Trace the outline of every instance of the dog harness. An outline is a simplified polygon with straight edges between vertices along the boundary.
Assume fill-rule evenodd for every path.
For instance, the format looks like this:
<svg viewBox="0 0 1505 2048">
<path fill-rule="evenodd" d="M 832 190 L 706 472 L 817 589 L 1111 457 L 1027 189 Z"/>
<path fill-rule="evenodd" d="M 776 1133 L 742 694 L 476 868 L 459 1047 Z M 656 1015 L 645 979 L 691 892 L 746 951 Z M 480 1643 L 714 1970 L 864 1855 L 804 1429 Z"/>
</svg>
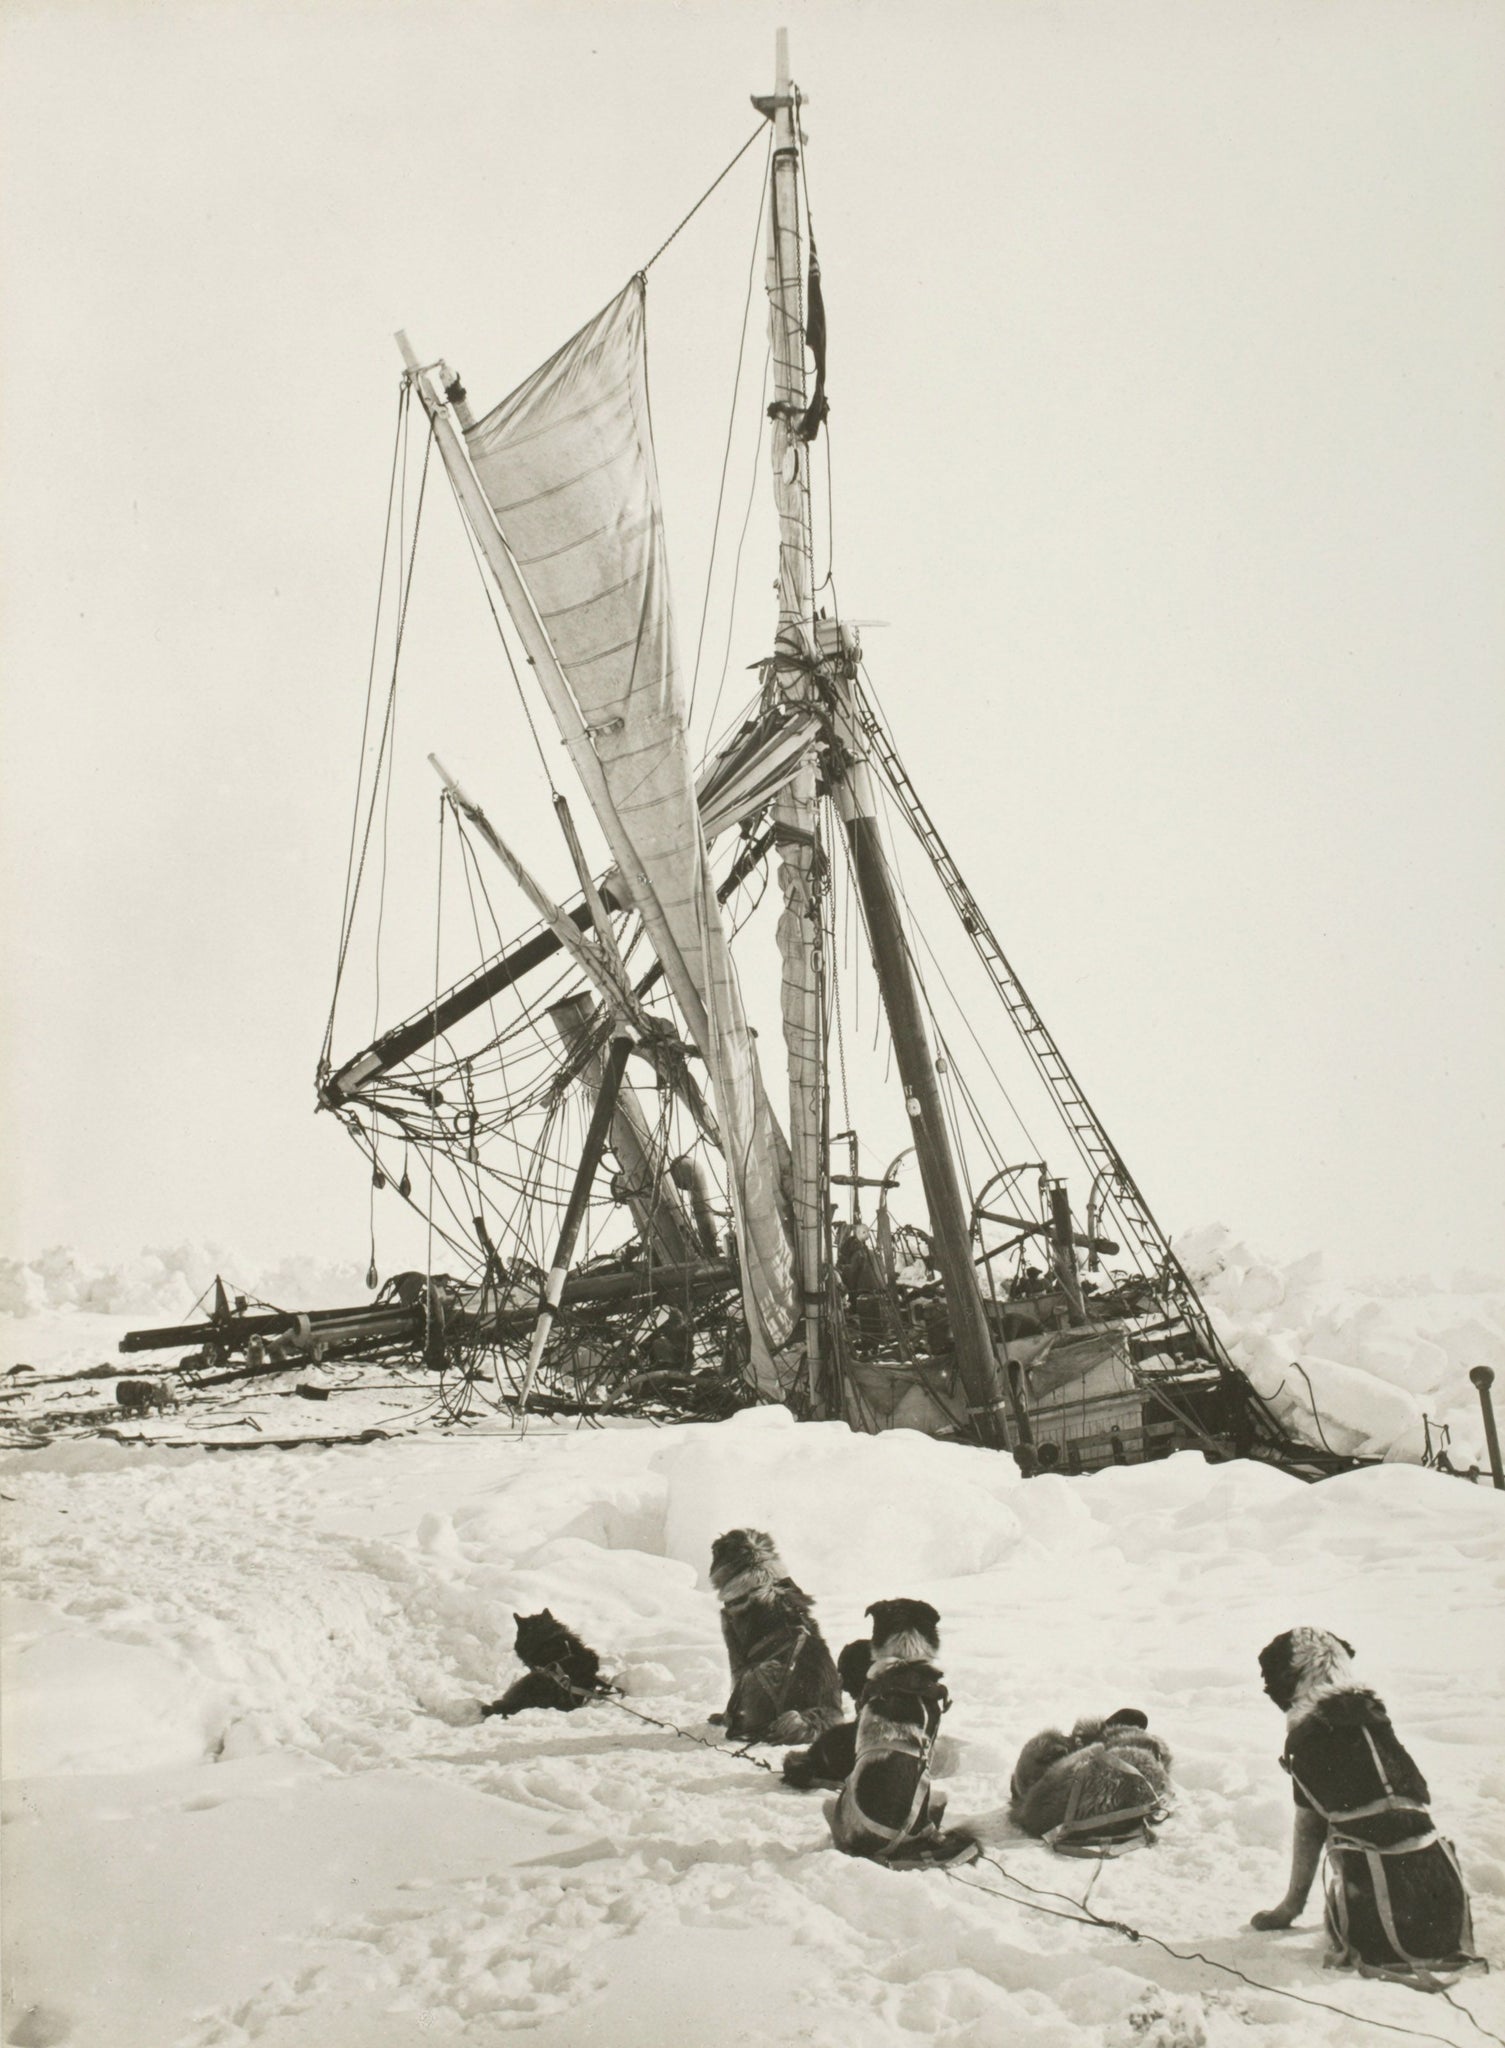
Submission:
<svg viewBox="0 0 1505 2048">
<path fill-rule="evenodd" d="M 859 1742 L 862 1710 L 886 1698 L 920 1705 L 924 1714 L 923 1727 L 891 1723 L 882 1744 L 858 1751 L 853 1768 L 841 1792 L 838 1805 L 850 1813 L 857 1829 L 876 1844 L 869 1853 L 877 1860 L 889 1860 L 926 1832 L 920 1825 L 930 1793 L 930 1763 L 942 1716 L 949 1704 L 949 1692 L 934 1676 L 911 1675 L 899 1667 L 881 1671 L 875 1685 L 871 1673 L 859 1700 Z M 918 1765 L 915 1788 L 907 1814 L 897 1825 L 884 1821 L 864 1808 L 860 1794 L 862 1778 L 871 1766 L 895 1755 L 912 1757 Z"/>
<path fill-rule="evenodd" d="M 1438 1832 L 1426 1808 L 1395 1790 L 1369 1728 L 1360 1727 L 1382 1789 L 1381 1796 L 1351 1808 L 1330 1811 L 1319 1802 L 1284 1755 L 1280 1760 L 1305 1800 L 1328 1828 L 1324 1847 L 1328 1870 L 1328 1927 L 1337 1949 L 1327 1960 L 1330 1967 L 1355 1967 L 1365 1974 L 1398 1976 L 1421 1983 L 1424 1988 L 1439 1988 L 1435 1970 L 1476 1965 L 1484 1960 L 1472 1951 L 1473 1932 L 1467 1891 L 1453 1844 Z M 1395 1860 L 1424 1852 L 1437 1846 L 1458 1879 L 1462 1903 L 1462 1923 L 1457 1951 L 1445 1958 L 1415 1956 L 1404 1946 L 1397 1928 L 1388 1868 Z M 1403 1967 L 1399 1971 L 1366 1962 L 1351 1939 L 1346 1859 L 1352 1859 L 1366 1868 L 1377 1915 L 1390 1949 Z M 1382 1814 L 1407 1814 L 1417 1822 L 1416 1830 L 1393 1843 L 1380 1846 L 1345 1830 Z"/>
<path fill-rule="evenodd" d="M 859 1755 L 841 1794 L 841 1803 L 854 1809 L 857 1822 L 863 1834 L 877 1838 L 879 1845 L 871 1852 L 880 1860 L 890 1859 L 915 1837 L 930 1792 L 929 1769 L 935 1736 L 929 1727 L 924 1733 L 890 1740 Z M 912 1756 L 919 1765 L 914 1794 L 907 1814 L 897 1826 L 885 1822 L 864 1809 L 860 1794 L 861 1780 L 867 1768 L 894 1755 Z"/>
<path fill-rule="evenodd" d="M 1159 1794 L 1146 1774 L 1122 1755 L 1104 1751 L 1115 1771 L 1140 1782 L 1148 1797 L 1078 1819 L 1089 1773 L 1084 1769 L 1074 1772 L 1063 1821 L 1045 1833 L 1043 1839 L 1054 1852 L 1070 1856 L 1104 1858 L 1122 1854 L 1155 1840 L 1150 1828 L 1165 1817 Z"/>
</svg>

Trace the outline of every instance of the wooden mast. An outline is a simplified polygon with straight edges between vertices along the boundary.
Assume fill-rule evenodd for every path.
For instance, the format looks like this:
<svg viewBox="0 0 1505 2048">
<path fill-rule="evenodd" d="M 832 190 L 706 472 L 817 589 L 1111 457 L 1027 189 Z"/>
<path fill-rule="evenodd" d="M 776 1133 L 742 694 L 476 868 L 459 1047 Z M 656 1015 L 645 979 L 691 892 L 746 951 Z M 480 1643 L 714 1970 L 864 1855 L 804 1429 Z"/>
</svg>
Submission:
<svg viewBox="0 0 1505 2048">
<path fill-rule="evenodd" d="M 774 662 L 776 684 L 786 701 L 825 701 L 834 710 L 837 739 L 826 761 L 843 823 L 909 1114 L 968 1412 L 981 1442 L 1007 1448 L 1008 1438 L 991 1335 L 971 1253 L 969 1213 L 952 1149 L 895 888 L 878 829 L 874 790 L 852 698 L 856 638 L 838 630 L 818 635 L 810 610 L 809 447 L 798 431 L 805 411 L 805 312 L 798 207 L 799 96 L 790 81 L 786 30 L 777 39 L 776 86 L 772 99 L 754 101 L 774 122 L 770 193 L 769 293 L 775 399 L 770 408 L 776 500 L 780 524 L 780 622 Z M 825 1235 L 823 1133 L 820 942 L 812 874 L 817 814 L 813 771 L 793 780 L 775 808 L 785 905 L 779 938 L 784 957 L 784 1010 L 791 1071 L 791 1146 L 799 1185 L 802 1149 L 812 1163 L 804 1188 L 818 1191 L 818 1205 L 795 1203 L 804 1275 L 806 1345 L 812 1392 L 818 1384 Z M 815 1086 L 802 1088 L 801 1066 L 815 1067 Z"/>
<path fill-rule="evenodd" d="M 806 1379 L 810 1406 L 816 1414 L 824 1411 L 824 1306 L 829 1233 L 826 1216 L 825 1094 L 821 926 L 817 848 L 819 817 L 813 749 L 775 801 L 773 817 L 783 909 L 777 931 L 782 964 L 782 1013 L 788 1065 L 792 1203 L 801 1280 Z M 787 704 L 814 701 L 809 448 L 797 430 L 806 410 L 804 272 L 799 196 L 799 97 L 790 80 L 787 29 L 777 30 L 775 93 L 753 102 L 774 123 L 770 166 L 767 284 L 774 398 L 770 406 L 773 485 L 779 525 L 778 620 L 772 686 Z"/>
</svg>

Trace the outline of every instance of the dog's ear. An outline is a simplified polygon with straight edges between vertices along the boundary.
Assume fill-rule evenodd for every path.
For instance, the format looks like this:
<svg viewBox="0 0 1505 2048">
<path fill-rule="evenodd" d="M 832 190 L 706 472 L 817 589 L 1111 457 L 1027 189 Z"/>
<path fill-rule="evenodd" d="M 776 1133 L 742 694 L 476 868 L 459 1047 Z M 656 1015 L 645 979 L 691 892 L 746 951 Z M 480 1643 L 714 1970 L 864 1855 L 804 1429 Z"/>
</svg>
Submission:
<svg viewBox="0 0 1505 2048">
<path fill-rule="evenodd" d="M 1353 1646 L 1340 1637 L 1335 1637 L 1347 1655 L 1351 1658 L 1356 1656 L 1356 1652 Z"/>
<path fill-rule="evenodd" d="M 929 1634 L 934 1635 L 938 1632 L 940 1617 L 938 1611 L 927 1602 L 915 1602 L 911 1603 L 926 1619 L 926 1629 Z"/>
</svg>

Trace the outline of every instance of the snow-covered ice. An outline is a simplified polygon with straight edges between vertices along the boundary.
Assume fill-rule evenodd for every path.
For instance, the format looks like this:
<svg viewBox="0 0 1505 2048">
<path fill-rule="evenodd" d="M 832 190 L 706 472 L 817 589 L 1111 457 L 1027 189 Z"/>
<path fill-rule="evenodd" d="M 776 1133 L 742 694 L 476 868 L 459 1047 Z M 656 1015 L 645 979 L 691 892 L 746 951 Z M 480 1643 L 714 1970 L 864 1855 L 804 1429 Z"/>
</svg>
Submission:
<svg viewBox="0 0 1505 2048">
<path fill-rule="evenodd" d="M 720 1425 L 418 1435 L 357 1447 L 211 1454 L 74 1439 L 0 1460 L 9 1532 L 4 1838 L 11 1902 L 6 2043 L 29 2048 L 402 2048 L 432 2039 L 488 2043 L 523 2031 L 536 2048 L 718 2048 L 739 2042 L 1136 2048 L 1367 2046 L 1398 2026 L 1454 2043 L 1481 2039 L 1462 2012 L 1401 1988 L 1323 1973 L 1318 1912 L 1276 1937 L 1246 1927 L 1283 1889 L 1290 1826 L 1280 1718 L 1261 1694 L 1255 1653 L 1280 1628 L 1310 1620 L 1347 1635 L 1429 1779 L 1472 1886 L 1480 1946 L 1505 1956 L 1505 1771 L 1497 1747 L 1505 1689 L 1499 1624 L 1505 1496 L 1397 1462 L 1310 1487 L 1255 1464 L 1212 1467 L 1195 1454 L 1082 1479 L 1019 1480 L 1010 1459 L 901 1433 L 874 1439 L 756 1409 Z M 867 1602 L 900 1593 L 931 1599 L 943 1614 L 954 1816 L 975 1816 L 1011 1873 L 1091 1906 L 1276 1987 L 1256 1990 L 1204 1964 L 1028 1909 L 995 1869 L 893 1874 L 832 1850 L 817 1797 L 610 1706 L 481 1722 L 476 1707 L 514 1676 L 511 1615 L 549 1605 L 609 1657 L 630 1708 L 700 1734 L 726 1694 L 725 1661 L 705 1569 L 711 1536 L 744 1520 L 772 1529 L 834 1647 L 863 1630 Z M 1180 1802 L 1153 1849 L 1101 1866 L 1063 1860 L 1012 1834 L 1002 1811 L 1016 1749 L 1041 1724 L 1138 1704 L 1175 1749 Z M 1498 2034 L 1505 2030 L 1499 1981 L 1466 1978 L 1454 1995 Z"/>
</svg>

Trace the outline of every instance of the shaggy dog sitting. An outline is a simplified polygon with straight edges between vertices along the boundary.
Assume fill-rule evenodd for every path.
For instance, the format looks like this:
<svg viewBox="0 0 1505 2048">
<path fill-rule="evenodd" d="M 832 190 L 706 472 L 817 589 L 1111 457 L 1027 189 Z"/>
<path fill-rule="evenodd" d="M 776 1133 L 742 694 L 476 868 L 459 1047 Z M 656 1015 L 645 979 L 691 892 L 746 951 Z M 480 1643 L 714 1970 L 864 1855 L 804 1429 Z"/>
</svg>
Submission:
<svg viewBox="0 0 1505 2048">
<path fill-rule="evenodd" d="M 900 1866 L 920 1866 L 969 1860 L 979 1852 L 979 1843 L 959 1830 L 941 1831 L 946 1794 L 931 1790 L 930 1756 L 949 1697 L 936 1661 L 939 1653 L 938 1613 L 929 1603 L 898 1598 L 871 1605 L 873 1659 L 860 1697 L 853 1766 L 837 1799 L 826 1802 L 825 1812 L 835 1844 L 842 1852 Z"/>
<path fill-rule="evenodd" d="M 808 1749 L 794 1749 L 785 1754 L 782 1768 L 785 1782 L 795 1789 L 839 1789 L 849 1775 L 855 1762 L 857 1722 L 845 1720 L 824 1731 Z M 871 1641 L 859 1639 L 845 1645 L 836 1663 L 843 1693 L 857 1703 L 873 1659 L 873 1647 Z"/>
<path fill-rule="evenodd" d="M 516 1654 L 529 1669 L 498 1699 L 482 1707 L 482 1715 L 508 1717 L 532 1707 L 572 1711 L 593 1696 L 601 1696 L 615 1690 L 599 1679 L 600 1658 L 547 1609 L 530 1617 L 514 1614 Z"/>
<path fill-rule="evenodd" d="M 1291 1777 L 1297 1813 L 1287 1894 L 1277 1907 L 1254 1915 L 1252 1925 L 1261 1931 L 1288 1927 L 1302 1910 L 1325 1847 L 1328 1872 L 1325 1919 L 1331 1967 L 1349 1967 L 1432 1991 L 1463 1969 L 1476 1965 L 1468 1897 L 1454 1850 L 1431 1822 L 1427 1781 L 1399 1740 L 1379 1696 L 1356 1683 L 1350 1664 L 1351 1645 L 1325 1631 L 1303 1626 L 1276 1637 L 1259 1655 L 1265 1692 L 1286 1715 L 1286 1740 L 1281 1764 Z"/>
<path fill-rule="evenodd" d="M 731 1692 L 724 1715 L 710 1717 L 715 1724 L 724 1724 L 733 1738 L 744 1743 L 810 1741 L 841 1719 L 841 1689 L 835 1666 L 815 1620 L 810 1598 L 787 1576 L 771 1538 L 761 1531 L 740 1528 L 718 1536 L 713 1545 L 710 1577 L 721 1604 L 721 1624 L 730 1666 Z"/>
<path fill-rule="evenodd" d="M 1169 1790 L 1170 1748 L 1149 1732 L 1145 1714 L 1126 1707 L 1104 1719 L 1082 1718 L 1068 1735 L 1051 1728 L 1031 1738 L 1022 1751 L 1012 1777 L 1010 1815 L 1017 1825 L 1063 1853 L 1108 1854 L 1147 1841 L 1149 1824 L 1159 1815 Z"/>
</svg>

